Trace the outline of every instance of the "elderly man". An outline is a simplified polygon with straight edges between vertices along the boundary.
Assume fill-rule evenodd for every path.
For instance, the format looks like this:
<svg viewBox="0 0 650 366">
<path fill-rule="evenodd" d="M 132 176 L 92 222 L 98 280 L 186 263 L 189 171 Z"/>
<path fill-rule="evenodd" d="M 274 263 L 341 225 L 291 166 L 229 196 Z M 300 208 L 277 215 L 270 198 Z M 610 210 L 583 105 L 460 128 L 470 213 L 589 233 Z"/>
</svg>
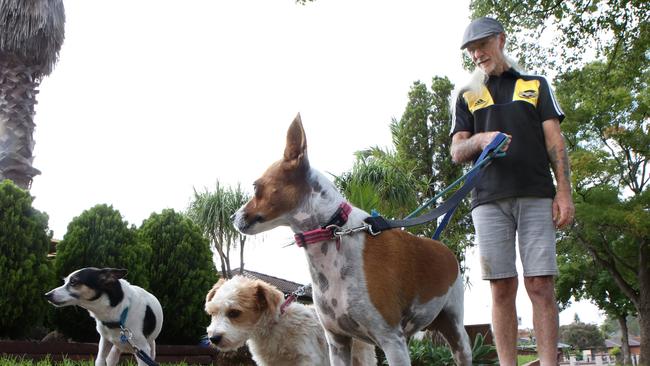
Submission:
<svg viewBox="0 0 650 366">
<path fill-rule="evenodd" d="M 518 284 L 515 242 L 517 237 L 524 278 L 524 284 L 533 307 L 533 321 L 541 365 L 557 365 L 558 313 L 554 292 L 554 277 L 557 273 L 555 238 L 556 229 L 566 226 L 573 220 L 574 210 L 571 194 L 569 165 L 564 141 L 560 129 L 560 123 L 564 117 L 548 83 L 543 77 L 522 74 L 504 52 L 506 37 L 503 26 L 492 18 L 480 18 L 471 22 L 464 33 L 461 49 L 465 49 L 476 67 L 471 83 L 458 94 L 453 118 L 451 155 L 454 162 L 460 163 L 472 161 L 497 133 L 502 132 L 510 137 L 506 156 L 495 160 L 486 170 L 480 183 L 472 193 L 472 215 L 478 242 L 483 279 L 490 281 L 493 302 L 492 323 L 500 365 L 505 366 L 516 365 L 517 315 L 515 302 Z M 550 169 L 555 176 L 555 184 Z"/>
</svg>

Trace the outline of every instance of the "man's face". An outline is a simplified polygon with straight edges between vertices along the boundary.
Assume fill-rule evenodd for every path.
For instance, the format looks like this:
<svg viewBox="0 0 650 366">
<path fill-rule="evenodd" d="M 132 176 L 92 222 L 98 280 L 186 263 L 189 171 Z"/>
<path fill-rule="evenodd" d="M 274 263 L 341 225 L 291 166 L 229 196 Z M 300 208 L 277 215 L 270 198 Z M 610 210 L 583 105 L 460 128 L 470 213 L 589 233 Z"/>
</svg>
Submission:
<svg viewBox="0 0 650 366">
<path fill-rule="evenodd" d="M 498 75 L 507 69 L 507 64 L 503 55 L 503 47 L 505 43 L 505 34 L 499 34 L 483 38 L 475 41 L 468 44 L 466 50 L 469 56 L 477 67 L 481 68 L 487 75 Z"/>
</svg>

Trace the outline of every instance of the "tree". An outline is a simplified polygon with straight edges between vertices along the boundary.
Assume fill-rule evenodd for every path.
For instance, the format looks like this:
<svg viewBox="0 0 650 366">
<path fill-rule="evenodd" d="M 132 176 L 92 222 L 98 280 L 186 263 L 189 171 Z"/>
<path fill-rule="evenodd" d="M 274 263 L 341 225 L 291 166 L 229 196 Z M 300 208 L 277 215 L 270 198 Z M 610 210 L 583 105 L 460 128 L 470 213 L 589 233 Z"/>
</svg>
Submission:
<svg viewBox="0 0 650 366">
<path fill-rule="evenodd" d="M 454 85 L 445 77 L 433 77 L 430 90 L 424 83 L 418 81 L 414 82 L 408 94 L 408 102 L 400 120 L 393 119 L 390 125 L 393 141 L 393 151 L 387 151 L 374 147 L 357 153 L 357 160 L 352 170 L 336 178 L 335 182 L 352 203 L 368 211 L 375 207 L 385 217 L 404 217 L 435 196 L 462 175 L 462 166 L 452 163 L 449 151 L 450 145 L 450 108 L 449 101 Z M 464 251 L 472 242 L 468 203 L 466 201 L 461 204 L 455 217 L 446 228 L 442 236 L 442 241 L 454 251 L 462 264 L 464 258 Z M 436 222 L 408 229 L 417 234 L 431 236 L 436 228 Z M 445 196 L 432 203 L 431 209 L 442 202 Z"/>
<path fill-rule="evenodd" d="M 399 160 L 394 152 L 382 150 L 376 146 L 356 153 L 357 158 L 351 171 L 342 174 L 334 179 L 335 184 L 352 204 L 368 212 L 375 210 L 387 218 L 400 218 L 405 216 L 417 206 L 417 186 L 421 184 L 415 177 L 412 170 Z"/>
<path fill-rule="evenodd" d="M 209 321 L 203 310 L 205 295 L 218 279 L 212 263 L 209 242 L 201 235 L 201 229 L 185 216 L 170 209 L 166 209 L 159 214 L 153 213 L 142 225 L 138 231 L 139 242 L 152 248 L 152 254 L 147 264 L 150 291 L 159 299 L 163 308 L 164 316 L 163 329 L 158 339 L 161 343 L 174 344 L 196 344 L 205 332 L 205 327 Z"/>
<path fill-rule="evenodd" d="M 642 1 L 613 0 L 606 2 L 573 1 L 497 2 L 482 0 L 472 2 L 471 6 L 475 16 L 490 14 L 502 21 L 515 41 L 512 46 L 528 59 L 536 59 L 539 67 L 560 73 L 556 80 L 556 90 L 567 117 L 563 127 L 570 151 L 576 206 L 576 224 L 560 237 L 569 246 L 582 246 L 599 266 L 607 271 L 621 292 L 629 299 L 638 315 L 641 331 L 641 364 L 650 364 L 650 195 L 647 188 L 650 181 L 650 147 L 649 127 L 650 93 L 647 88 L 650 81 L 650 59 L 646 56 L 650 45 L 650 3 Z M 536 42 L 526 38 L 526 33 L 539 35 L 547 28 L 555 36 L 553 47 L 557 52 L 531 52 Z M 557 58 L 548 57 L 556 53 Z"/>
<path fill-rule="evenodd" d="M 41 173 L 32 166 L 33 134 L 35 125 L 33 119 L 36 100 L 37 88 L 42 78 L 52 72 L 64 39 L 65 14 L 62 0 L 0 0 L 0 179 L 10 179 L 23 189 L 28 189 L 34 176 Z"/>
<path fill-rule="evenodd" d="M 449 136 L 451 127 L 450 102 L 454 86 L 447 77 L 436 77 L 432 78 L 430 91 L 419 81 L 414 83 L 409 93 L 409 100 L 402 116 L 399 121 L 393 121 L 391 128 L 394 143 L 399 158 L 407 164 L 413 166 L 417 179 L 426 184 L 427 189 L 418 192 L 418 204 L 422 204 L 441 192 L 460 177 L 463 173 L 463 167 L 452 162 L 450 152 L 451 140 Z M 455 214 L 441 237 L 445 244 L 454 250 L 462 264 L 464 260 L 464 253 L 466 248 L 472 245 L 473 239 L 473 229 L 469 213 L 469 200 L 464 200 L 459 206 Z M 436 229 L 435 223 L 423 227 L 423 234 L 430 237 Z M 435 201 L 431 207 L 438 205 L 444 201 L 450 194 Z"/>
<path fill-rule="evenodd" d="M 128 270 L 127 279 L 130 283 L 147 289 L 149 284 L 147 276 L 147 265 L 151 252 L 151 247 L 137 243 L 135 227 L 129 225 L 122 217 L 119 211 L 105 204 L 100 204 L 91 208 L 72 220 L 69 225 L 62 241 L 58 244 L 55 265 L 56 278 L 63 278 L 73 271 L 86 267 L 102 267 L 123 268 Z M 56 310 L 54 319 L 57 327 L 65 335 L 79 341 L 89 341 L 98 339 L 94 320 L 88 315 L 86 310 L 75 307 L 67 307 Z"/>
<path fill-rule="evenodd" d="M 237 231 L 232 224 L 230 217 L 238 209 L 249 200 L 249 196 L 241 188 L 239 184 L 234 188 L 230 187 L 224 187 L 217 181 L 214 193 L 206 190 L 202 194 L 194 190 L 194 198 L 187 211 L 188 217 L 201 228 L 204 236 L 208 238 L 214 250 L 218 254 L 221 264 L 221 273 L 224 278 L 232 278 L 230 262 L 230 250 L 238 245 L 240 250 L 240 274 L 243 274 L 244 266 L 244 248 L 246 236 Z"/>
<path fill-rule="evenodd" d="M 631 364 L 631 356 L 628 341 L 627 316 L 636 312 L 631 302 L 616 285 L 610 274 L 594 261 L 593 257 L 580 246 L 564 247 L 568 242 L 561 241 L 558 255 L 559 275 L 556 282 L 557 299 L 562 308 L 568 306 L 571 302 L 572 297 L 577 300 L 586 299 L 594 303 L 609 316 L 617 320 L 619 329 L 624 330 L 620 333 L 624 364 Z M 578 314 L 576 314 L 576 322 L 579 322 Z"/>
<path fill-rule="evenodd" d="M 606 1 L 574 0 L 563 1 L 549 0 L 504 1 L 472 0 L 469 5 L 473 17 L 492 16 L 498 19 L 504 26 L 509 39 L 509 48 L 520 56 L 520 63 L 538 71 L 549 71 L 553 70 L 562 72 L 578 68 L 595 59 L 607 57 L 612 64 L 621 63 L 628 63 L 632 64 L 645 57 L 648 44 L 650 21 L 650 5 L 647 1 L 625 0 L 610 0 Z M 551 44 L 545 45 L 539 39 L 552 38 Z"/>
<path fill-rule="evenodd" d="M 603 336 L 596 325 L 592 324 L 587 324 L 579 322 L 575 322 L 571 324 L 560 326 L 559 330 L 561 342 L 571 345 L 575 350 L 600 349 L 604 349 L 605 345 Z"/>
<path fill-rule="evenodd" d="M 650 142 L 648 116 L 650 105 L 650 94 L 646 89 L 650 79 L 650 72 L 647 61 L 639 71 L 633 72 L 605 62 L 596 61 L 586 65 L 583 69 L 565 73 L 558 77 L 557 88 L 558 96 L 566 111 L 565 133 L 570 145 L 576 206 L 576 223 L 573 228 L 562 235 L 561 240 L 567 247 L 580 246 L 590 254 L 599 267 L 605 269 L 622 294 L 629 299 L 638 315 L 641 328 L 641 362 L 650 361 L 650 289 L 650 193 L 647 188 L 650 181 Z"/>
<path fill-rule="evenodd" d="M 42 325 L 48 306 L 45 301 L 37 301 L 49 288 L 52 282 L 52 267 L 47 257 L 51 235 L 48 231 L 48 216 L 32 208 L 33 197 L 8 180 L 3 180 L 0 184 L 0 251 L 0 305 L 0 337 L 19 337 L 24 335 L 35 326 Z"/>
</svg>

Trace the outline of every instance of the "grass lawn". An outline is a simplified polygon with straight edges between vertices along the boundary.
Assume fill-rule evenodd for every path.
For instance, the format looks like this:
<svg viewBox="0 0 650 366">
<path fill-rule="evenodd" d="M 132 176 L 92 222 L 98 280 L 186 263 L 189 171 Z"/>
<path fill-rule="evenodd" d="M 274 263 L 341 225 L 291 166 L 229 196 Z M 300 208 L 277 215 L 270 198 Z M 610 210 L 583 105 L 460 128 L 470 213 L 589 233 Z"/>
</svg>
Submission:
<svg viewBox="0 0 650 366">
<path fill-rule="evenodd" d="M 537 355 L 518 355 L 517 360 L 517 365 L 519 366 L 524 365 L 537 359 L 538 358 Z"/>
<path fill-rule="evenodd" d="M 66 359 L 62 361 L 54 361 L 47 359 L 35 361 L 18 357 L 8 357 L 0 356 L 0 366 L 49 366 L 53 365 L 58 366 L 94 366 L 94 360 L 77 361 Z M 129 366 L 138 366 L 134 359 L 128 359 L 119 363 L 122 366 L 126 365 Z M 161 363 L 160 366 L 187 366 L 187 363 L 169 364 L 171 363 Z"/>
</svg>

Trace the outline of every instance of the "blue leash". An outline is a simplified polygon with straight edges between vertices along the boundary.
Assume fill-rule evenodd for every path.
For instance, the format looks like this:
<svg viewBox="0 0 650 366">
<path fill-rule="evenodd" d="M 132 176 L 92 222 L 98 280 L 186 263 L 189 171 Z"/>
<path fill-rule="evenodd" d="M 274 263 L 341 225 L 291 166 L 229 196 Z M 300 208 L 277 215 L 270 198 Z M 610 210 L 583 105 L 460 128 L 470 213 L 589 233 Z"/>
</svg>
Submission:
<svg viewBox="0 0 650 366">
<path fill-rule="evenodd" d="M 121 330 L 120 333 L 120 339 L 122 343 L 127 343 L 136 351 L 135 356 L 139 358 L 149 366 L 160 366 L 154 360 L 150 358 L 147 354 L 132 343 L 131 344 L 132 333 L 125 325 L 126 320 L 128 316 L 129 307 L 126 307 L 121 314 L 119 324 Z"/>
<path fill-rule="evenodd" d="M 464 175 L 458 179 L 445 189 L 402 220 L 388 220 L 380 216 L 371 216 L 363 220 L 370 226 L 369 230 L 374 236 L 384 230 L 395 228 L 408 227 L 423 224 L 432 221 L 440 216 L 445 215 L 432 238 L 437 240 L 444 229 L 456 208 L 462 200 L 476 185 L 480 179 L 482 170 L 493 158 L 503 156 L 506 154 L 500 150 L 508 140 L 507 136 L 503 133 L 499 133 L 482 152 L 475 162 L 474 166 Z M 421 211 L 435 202 L 435 200 L 447 192 L 464 180 L 464 183 L 449 199 L 436 208 L 422 215 L 415 217 Z"/>
<path fill-rule="evenodd" d="M 459 179 L 464 179 L 465 185 L 471 184 L 474 188 L 480 179 L 479 172 L 482 172 L 482 168 L 495 157 L 502 157 L 506 153 L 500 150 L 504 146 L 508 139 L 506 135 L 500 132 L 493 140 L 482 152 L 475 162 L 471 170 Z M 442 232 L 445 228 L 460 203 L 462 197 L 445 215 L 436 229 L 431 239 L 438 240 Z M 459 180 L 457 180 L 440 194 L 444 194 L 449 188 L 455 186 Z M 440 193 L 426 204 L 429 205 L 439 197 Z"/>
</svg>

